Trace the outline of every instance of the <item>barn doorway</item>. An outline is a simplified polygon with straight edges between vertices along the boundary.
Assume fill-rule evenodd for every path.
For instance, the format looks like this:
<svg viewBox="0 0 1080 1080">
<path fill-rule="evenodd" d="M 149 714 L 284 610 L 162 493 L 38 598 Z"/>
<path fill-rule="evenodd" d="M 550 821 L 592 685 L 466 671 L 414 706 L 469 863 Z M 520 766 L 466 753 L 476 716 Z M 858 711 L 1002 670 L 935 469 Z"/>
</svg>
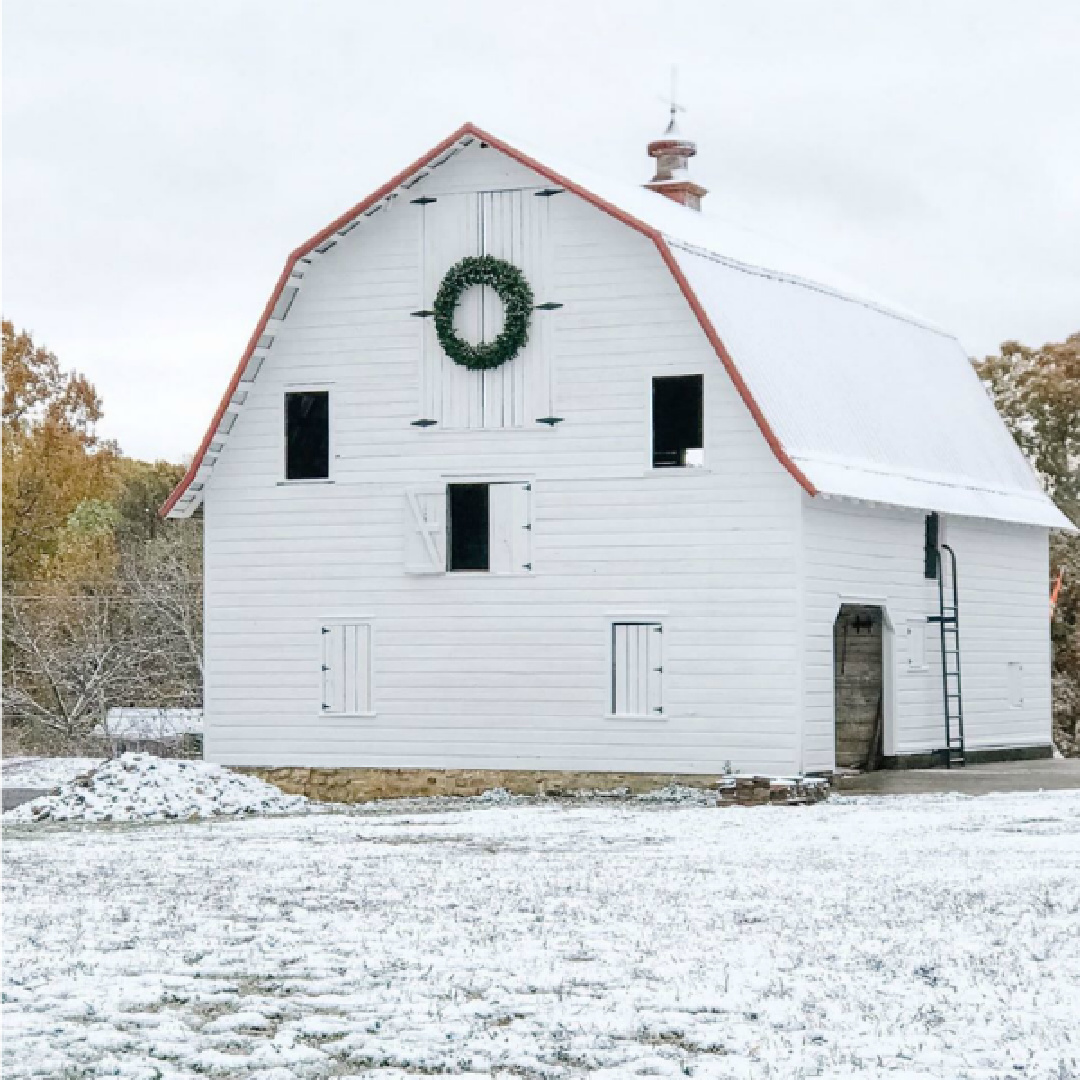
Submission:
<svg viewBox="0 0 1080 1080">
<path fill-rule="evenodd" d="M 843 604 L 834 622 L 835 760 L 837 769 L 872 770 L 880 766 L 884 734 L 884 615 L 880 606 Z"/>
</svg>

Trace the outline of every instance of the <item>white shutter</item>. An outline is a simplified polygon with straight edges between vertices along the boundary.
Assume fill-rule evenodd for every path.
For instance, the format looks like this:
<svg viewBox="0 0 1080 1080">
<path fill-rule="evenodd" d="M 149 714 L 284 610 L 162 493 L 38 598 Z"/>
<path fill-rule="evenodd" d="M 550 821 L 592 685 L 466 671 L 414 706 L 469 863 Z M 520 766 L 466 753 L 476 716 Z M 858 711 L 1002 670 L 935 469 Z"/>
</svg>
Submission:
<svg viewBox="0 0 1080 1080">
<path fill-rule="evenodd" d="M 343 663 L 343 625 L 331 625 L 321 627 L 322 641 L 322 711 L 332 713 L 344 712 L 345 695 Z"/>
<path fill-rule="evenodd" d="M 906 629 L 907 653 L 907 662 L 908 670 L 915 671 L 924 671 L 927 667 L 927 634 L 929 625 L 925 619 L 914 619 L 907 622 Z"/>
<path fill-rule="evenodd" d="M 493 483 L 489 487 L 490 543 L 490 570 L 495 573 L 529 573 L 532 568 L 532 558 L 531 483 Z"/>
<path fill-rule="evenodd" d="M 1023 679 L 1023 665 L 1019 662 L 1008 662 L 1007 667 L 1007 689 L 1009 706 L 1013 708 L 1021 708 L 1024 704 Z"/>
<path fill-rule="evenodd" d="M 442 573 L 446 571 L 446 495 L 445 484 L 437 487 L 413 488 L 405 491 L 405 504 L 403 508 L 403 536 L 406 573 L 417 574 Z"/>
<path fill-rule="evenodd" d="M 371 679 L 372 659 L 372 628 L 369 622 L 336 622 L 321 627 L 322 647 L 322 713 L 350 715 L 371 713 L 373 708 Z"/>
<path fill-rule="evenodd" d="M 637 716 L 654 716 L 662 714 L 662 626 L 658 623 L 626 623 L 612 624 L 612 711 L 614 715 Z"/>
</svg>

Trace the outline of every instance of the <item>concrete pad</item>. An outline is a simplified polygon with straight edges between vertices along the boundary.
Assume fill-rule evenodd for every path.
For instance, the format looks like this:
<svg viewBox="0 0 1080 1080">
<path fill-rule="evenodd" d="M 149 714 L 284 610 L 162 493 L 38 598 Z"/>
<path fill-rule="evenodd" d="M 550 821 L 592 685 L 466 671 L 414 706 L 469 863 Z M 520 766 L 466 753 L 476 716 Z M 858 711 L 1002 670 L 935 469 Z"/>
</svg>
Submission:
<svg viewBox="0 0 1080 1080">
<path fill-rule="evenodd" d="M 974 795 L 1003 792 L 1073 789 L 1080 789 L 1080 758 L 1003 762 L 971 765 L 958 769 L 887 770 L 835 778 L 833 788 L 844 794 L 916 794 L 953 792 Z"/>
</svg>

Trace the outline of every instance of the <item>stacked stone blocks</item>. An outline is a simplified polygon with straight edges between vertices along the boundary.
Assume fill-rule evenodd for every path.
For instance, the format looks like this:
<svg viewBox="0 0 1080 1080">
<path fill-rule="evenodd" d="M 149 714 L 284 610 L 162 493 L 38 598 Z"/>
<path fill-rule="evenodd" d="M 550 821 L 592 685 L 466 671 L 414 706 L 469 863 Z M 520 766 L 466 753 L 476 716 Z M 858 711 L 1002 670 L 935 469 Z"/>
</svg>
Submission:
<svg viewBox="0 0 1080 1080">
<path fill-rule="evenodd" d="M 378 799 L 435 796 L 476 796 L 498 787 L 516 795 L 570 797 L 587 792 L 619 792 L 643 794 L 674 785 L 716 791 L 720 805 L 797 805 L 820 801 L 829 793 L 826 780 L 802 777 L 789 779 L 752 776 L 513 770 L 279 767 L 251 767 L 238 770 L 254 774 L 291 794 L 299 794 L 321 802 L 360 803 Z"/>
</svg>

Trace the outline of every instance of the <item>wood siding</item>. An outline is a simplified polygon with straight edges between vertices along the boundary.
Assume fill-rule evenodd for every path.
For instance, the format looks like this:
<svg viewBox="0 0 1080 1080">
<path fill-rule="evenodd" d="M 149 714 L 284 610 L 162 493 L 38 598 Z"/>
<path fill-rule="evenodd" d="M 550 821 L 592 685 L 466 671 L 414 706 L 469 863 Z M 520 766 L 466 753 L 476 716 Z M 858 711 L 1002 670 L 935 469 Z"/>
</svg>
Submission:
<svg viewBox="0 0 1080 1080">
<path fill-rule="evenodd" d="M 206 753 L 210 759 L 238 765 L 589 770 L 716 773 L 725 767 L 779 773 L 797 767 L 799 684 L 799 489 L 776 462 L 651 242 L 568 193 L 538 198 L 541 179 L 493 151 L 471 147 L 408 192 L 440 201 L 421 205 L 399 198 L 311 266 L 216 468 L 206 496 Z M 432 218 L 453 199 L 529 219 L 515 235 L 539 302 L 561 302 L 560 310 L 536 312 L 530 347 L 494 380 L 447 366 L 433 351 L 431 321 L 408 313 L 430 308 L 438 277 L 429 260 L 455 261 L 447 242 L 427 243 Z M 530 482 L 530 572 L 482 574 L 406 573 L 411 491 L 434 491 L 447 481 Z M 655 471 L 650 468 L 648 417 L 651 375 L 705 374 L 706 468 Z M 652 719 L 611 717 L 610 623 L 620 617 L 662 622 L 664 629 L 663 713 Z M 326 716 L 321 709 L 320 626 L 353 618 L 373 624 L 373 717 Z M 282 483 L 282 395 L 298 385 L 331 393 L 331 483 Z M 432 411 L 440 424 L 422 430 L 411 423 Z M 466 229 L 458 257 L 477 253 Z M 553 428 L 535 422 L 546 414 L 565 418 Z"/>
</svg>

